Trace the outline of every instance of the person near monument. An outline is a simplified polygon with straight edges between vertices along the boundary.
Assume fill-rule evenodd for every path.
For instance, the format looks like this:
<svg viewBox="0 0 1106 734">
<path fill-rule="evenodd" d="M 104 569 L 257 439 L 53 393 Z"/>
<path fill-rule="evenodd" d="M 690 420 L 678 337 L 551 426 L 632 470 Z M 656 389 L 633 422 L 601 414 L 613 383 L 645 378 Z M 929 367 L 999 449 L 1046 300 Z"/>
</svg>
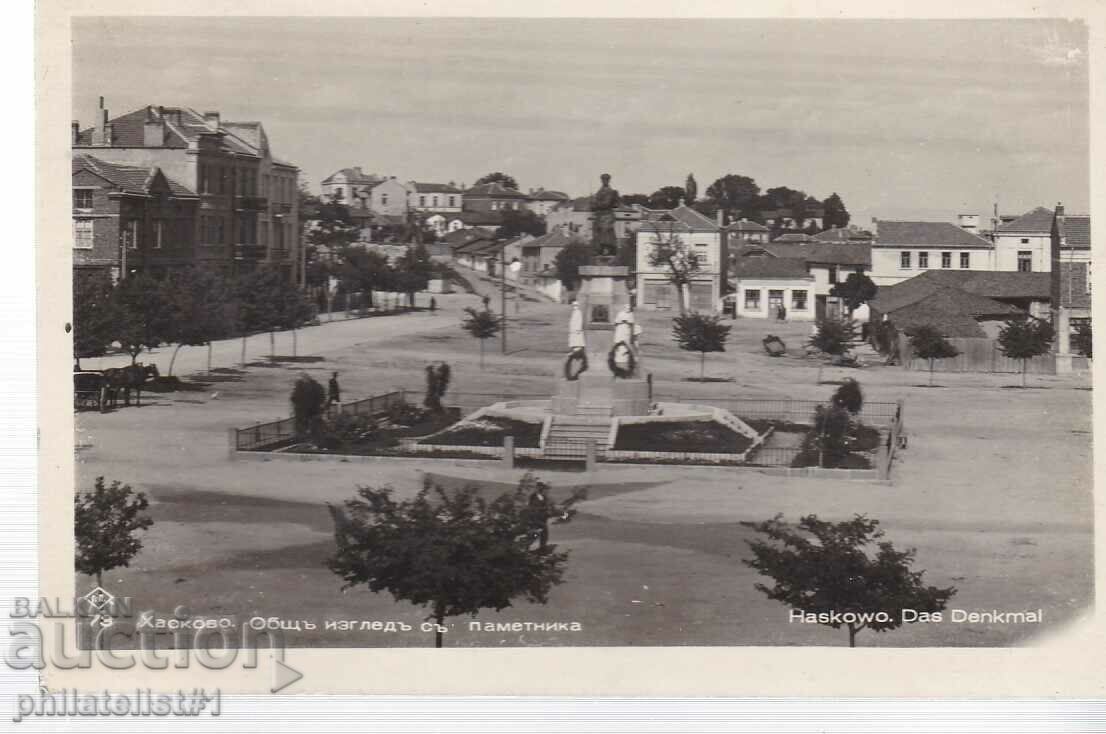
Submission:
<svg viewBox="0 0 1106 734">
<path fill-rule="evenodd" d="M 615 228 L 616 216 L 616 211 L 622 204 L 619 192 L 610 186 L 611 175 L 605 173 L 601 175 L 601 188 L 592 196 L 593 230 L 593 245 L 600 257 L 612 257 L 617 255 L 617 236 Z"/>
<path fill-rule="evenodd" d="M 629 356 L 624 352 L 615 355 L 615 362 L 621 367 L 625 367 L 630 360 L 630 354 L 634 360 L 634 373 L 637 374 L 640 369 L 640 361 L 638 340 L 642 332 L 642 327 L 636 323 L 632 307 L 628 302 L 618 313 L 615 318 L 615 325 L 613 336 L 612 350 L 623 342 L 629 349 Z"/>
<path fill-rule="evenodd" d="M 583 314 L 578 302 L 573 300 L 569 326 L 569 345 L 570 351 L 582 350 L 586 348 Z"/>
</svg>

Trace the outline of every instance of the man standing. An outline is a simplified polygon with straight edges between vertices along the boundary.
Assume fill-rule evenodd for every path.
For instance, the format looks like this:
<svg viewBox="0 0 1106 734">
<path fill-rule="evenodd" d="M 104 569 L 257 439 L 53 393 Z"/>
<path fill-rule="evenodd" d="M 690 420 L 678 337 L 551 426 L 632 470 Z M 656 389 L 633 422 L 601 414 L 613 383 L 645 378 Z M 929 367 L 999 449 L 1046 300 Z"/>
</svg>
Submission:
<svg viewBox="0 0 1106 734">
<path fill-rule="evenodd" d="M 337 377 L 338 377 L 338 372 L 333 372 L 328 384 L 328 405 L 340 404 L 340 389 Z"/>
</svg>

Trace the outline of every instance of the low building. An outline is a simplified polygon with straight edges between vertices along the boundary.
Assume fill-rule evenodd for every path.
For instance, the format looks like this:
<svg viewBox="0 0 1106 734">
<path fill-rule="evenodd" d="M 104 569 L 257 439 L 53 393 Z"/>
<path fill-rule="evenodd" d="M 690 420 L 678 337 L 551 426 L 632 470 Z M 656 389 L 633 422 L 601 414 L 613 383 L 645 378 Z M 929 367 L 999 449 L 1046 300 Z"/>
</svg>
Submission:
<svg viewBox="0 0 1106 734">
<path fill-rule="evenodd" d="M 737 221 L 731 223 L 726 228 L 729 234 L 729 241 L 735 245 L 747 243 L 768 243 L 770 231 L 768 227 L 754 221 L 742 218 Z"/>
<path fill-rule="evenodd" d="M 1051 277 L 1046 273 L 997 271 L 977 271 L 931 270 L 895 285 L 882 287 L 873 301 L 874 306 L 884 313 L 888 313 L 904 305 L 922 300 L 929 295 L 942 289 L 951 288 L 973 295 L 997 301 L 1013 307 L 1021 314 L 1026 314 L 1041 319 L 1049 318 Z"/>
<path fill-rule="evenodd" d="M 645 309 L 665 309 L 678 308 L 680 295 L 671 281 L 668 269 L 662 265 L 655 266 L 650 263 L 650 255 L 659 244 L 677 241 L 698 259 L 699 268 L 691 273 L 686 296 L 688 310 L 713 313 L 721 299 L 728 258 L 723 228 L 693 209 L 684 205 L 642 221 L 636 233 L 637 266 L 636 287 L 638 305 Z"/>
<path fill-rule="evenodd" d="M 537 274 L 554 270 L 557 255 L 567 246 L 574 241 L 582 241 L 567 235 L 560 229 L 556 229 L 545 234 L 527 241 L 522 248 L 522 275 Z"/>
<path fill-rule="evenodd" d="M 115 281 L 129 273 L 142 272 L 157 274 L 196 263 L 195 234 L 199 197 L 192 191 L 165 175 L 159 167 L 128 166 L 107 162 L 88 154 L 75 154 L 72 160 L 72 194 L 73 268 L 78 269 L 100 269 Z"/>
<path fill-rule="evenodd" d="M 487 270 L 487 265 L 484 252 L 490 245 L 496 246 L 494 233 L 488 230 L 480 228 L 471 229 L 458 230 L 445 234 L 444 241 L 450 251 L 452 259 L 459 264 L 469 268 Z"/>
<path fill-rule="evenodd" d="M 875 220 L 876 225 L 875 238 L 871 245 L 872 268 L 871 277 L 877 286 L 894 285 L 928 270 L 994 270 L 994 243 L 948 222 Z"/>
<path fill-rule="evenodd" d="M 522 210 L 528 208 L 529 199 L 528 195 L 516 189 L 506 188 L 499 181 L 477 185 L 463 192 L 465 210 L 470 211 L 498 212 L 506 210 Z"/>
<path fill-rule="evenodd" d="M 1071 337 L 1081 323 L 1091 324 L 1092 268 L 1091 230 L 1090 217 L 1086 215 L 1068 215 L 1061 203 L 1054 210 L 1050 234 L 1051 265 L 1050 282 L 1052 323 L 1056 333 L 1056 370 L 1061 373 L 1070 371 L 1074 364 L 1071 342 Z"/>
<path fill-rule="evenodd" d="M 482 228 L 494 230 L 503 224 L 502 212 L 497 211 L 461 211 L 463 212 L 449 213 L 445 214 L 447 233 L 463 229 Z"/>
<path fill-rule="evenodd" d="M 740 318 L 760 318 L 775 319 L 785 315 L 788 320 L 815 320 L 814 302 L 815 278 L 810 272 L 805 261 L 801 258 L 747 257 L 741 259 L 734 271 L 736 291 L 731 297 L 735 299 L 735 315 Z"/>
</svg>

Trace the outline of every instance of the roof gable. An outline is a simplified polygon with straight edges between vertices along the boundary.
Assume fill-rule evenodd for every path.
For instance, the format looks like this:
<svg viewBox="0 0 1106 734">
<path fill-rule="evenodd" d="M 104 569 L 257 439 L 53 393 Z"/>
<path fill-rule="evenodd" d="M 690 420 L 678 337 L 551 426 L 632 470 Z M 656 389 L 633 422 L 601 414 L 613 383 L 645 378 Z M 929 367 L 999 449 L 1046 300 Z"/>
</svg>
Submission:
<svg viewBox="0 0 1106 734">
<path fill-rule="evenodd" d="M 921 246 L 971 248 L 994 248 L 992 243 L 949 222 L 877 220 L 875 246 Z"/>
<path fill-rule="evenodd" d="M 1036 207 L 1011 221 L 1001 224 L 996 231 L 1000 233 L 1008 232 L 1049 234 L 1051 230 L 1053 212 L 1043 207 Z"/>
</svg>

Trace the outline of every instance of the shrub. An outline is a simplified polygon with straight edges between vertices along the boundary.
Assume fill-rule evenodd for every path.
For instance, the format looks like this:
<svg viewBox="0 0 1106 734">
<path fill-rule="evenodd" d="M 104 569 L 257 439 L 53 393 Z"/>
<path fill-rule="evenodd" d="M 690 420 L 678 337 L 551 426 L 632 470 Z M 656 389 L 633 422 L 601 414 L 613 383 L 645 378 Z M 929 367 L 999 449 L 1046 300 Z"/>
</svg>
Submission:
<svg viewBox="0 0 1106 734">
<path fill-rule="evenodd" d="M 853 415 L 858 414 L 862 408 L 863 404 L 863 394 L 859 384 L 854 378 L 847 378 L 836 391 L 832 398 L 832 404 L 838 407 L 842 407 Z"/>
<path fill-rule="evenodd" d="M 313 429 L 321 416 L 326 404 L 326 393 L 323 387 L 309 375 L 303 374 L 295 382 L 290 399 L 292 404 L 295 429 L 298 434 L 303 434 Z"/>
<path fill-rule="evenodd" d="M 427 419 L 429 411 L 412 404 L 404 402 L 395 404 L 390 407 L 387 414 L 387 419 L 391 424 L 401 426 L 408 427 L 419 424 Z"/>
<path fill-rule="evenodd" d="M 376 440 L 380 435 L 380 429 L 375 420 L 369 416 L 339 413 L 322 421 L 317 432 L 316 443 L 320 448 L 334 449 L 344 444 Z"/>
<path fill-rule="evenodd" d="M 812 437 L 825 465 L 836 465 L 845 459 L 850 452 L 850 427 L 851 421 L 849 413 L 844 407 L 834 405 L 830 407 L 817 406 L 814 417 L 814 428 L 812 432 Z"/>
</svg>

